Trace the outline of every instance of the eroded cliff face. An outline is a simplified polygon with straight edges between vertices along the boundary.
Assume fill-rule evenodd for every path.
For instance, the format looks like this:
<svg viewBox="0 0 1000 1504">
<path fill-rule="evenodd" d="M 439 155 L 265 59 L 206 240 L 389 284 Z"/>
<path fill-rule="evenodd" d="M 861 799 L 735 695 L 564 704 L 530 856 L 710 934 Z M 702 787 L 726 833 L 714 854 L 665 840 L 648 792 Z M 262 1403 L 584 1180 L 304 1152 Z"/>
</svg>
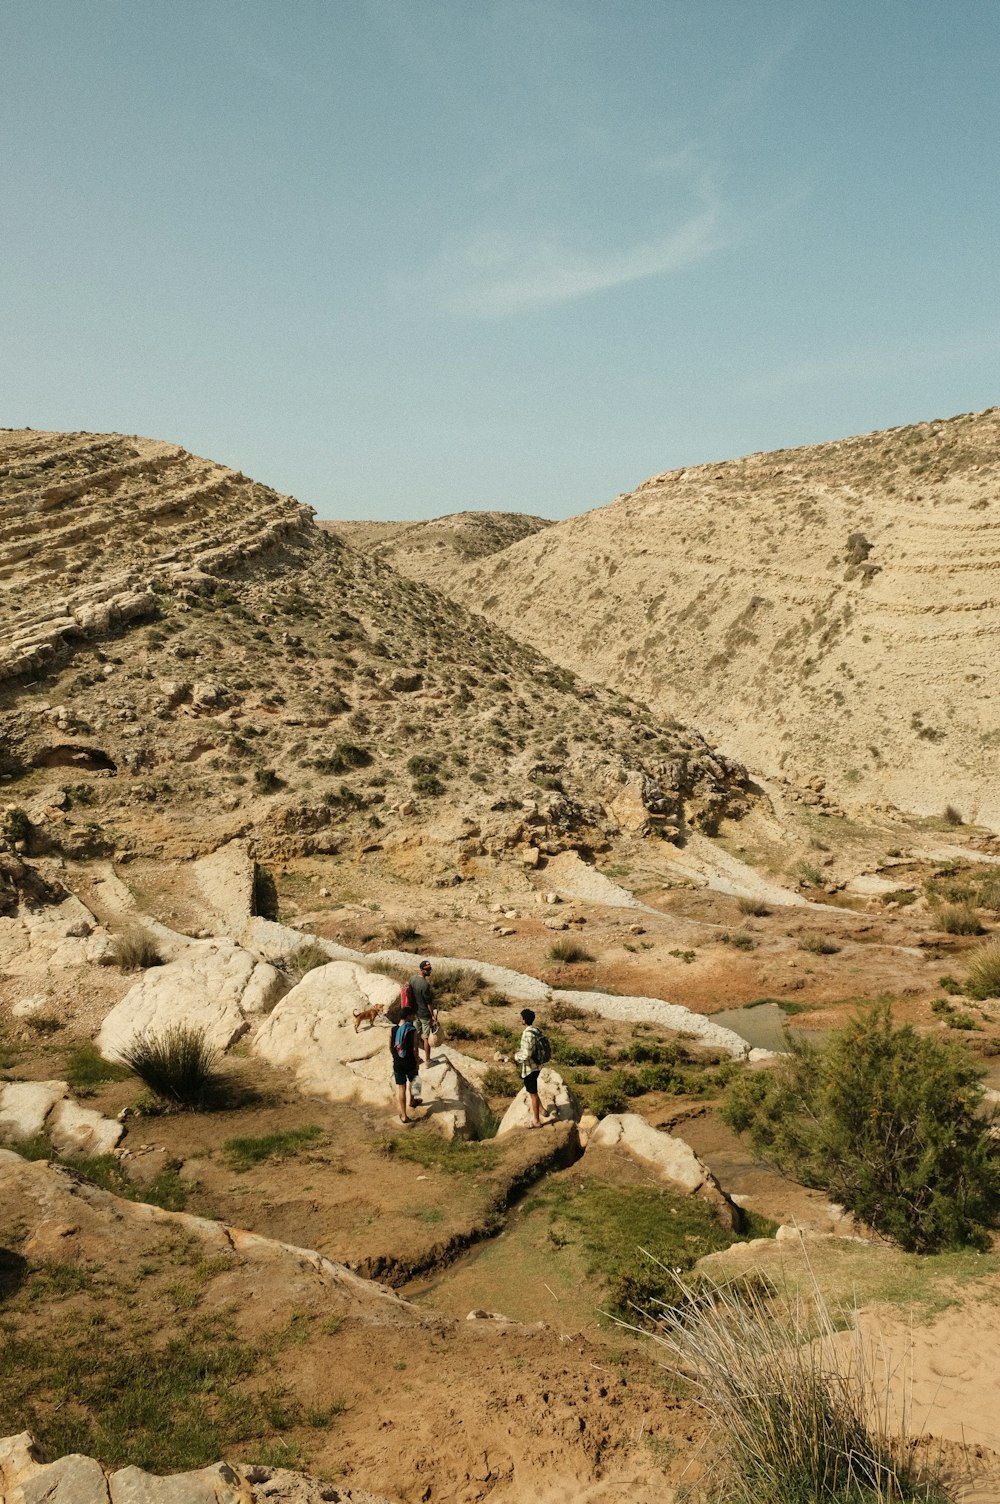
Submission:
<svg viewBox="0 0 1000 1504">
<path fill-rule="evenodd" d="M 315 525 L 310 509 L 239 474 L 165 443 L 115 436 L 21 432 L 0 434 L 0 607 L 4 628 L 0 650 L 0 770 L 14 814 L 4 829 L 9 844 L 28 852 L 88 856 L 198 853 L 234 836 L 251 836 L 262 853 L 361 850 L 432 866 L 449 882 L 479 858 L 509 857 L 530 868 L 561 849 L 603 849 L 621 833 L 678 838 L 691 823 L 706 826 L 746 808 L 749 784 L 743 768 L 713 752 L 695 730 L 664 722 L 615 692 L 593 689 L 425 584 L 417 592 L 380 559 L 365 557 Z"/>
<path fill-rule="evenodd" d="M 466 567 L 453 593 L 493 621 L 583 675 L 620 688 L 665 714 L 691 721 L 755 770 L 802 779 L 819 774 L 845 804 L 886 801 L 925 815 L 952 803 L 965 818 L 1000 823 L 1000 674 L 1000 408 L 818 446 L 661 474 L 603 508 L 563 522 Z"/>
</svg>

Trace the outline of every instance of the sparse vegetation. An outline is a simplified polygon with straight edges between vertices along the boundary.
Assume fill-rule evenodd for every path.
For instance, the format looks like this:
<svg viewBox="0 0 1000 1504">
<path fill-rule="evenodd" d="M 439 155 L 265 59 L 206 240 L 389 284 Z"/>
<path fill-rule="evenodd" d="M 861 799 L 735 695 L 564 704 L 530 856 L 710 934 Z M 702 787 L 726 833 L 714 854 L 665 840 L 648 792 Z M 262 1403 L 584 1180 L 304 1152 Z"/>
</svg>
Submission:
<svg viewBox="0 0 1000 1504">
<path fill-rule="evenodd" d="M 965 983 L 965 992 L 969 997 L 980 1001 L 1000 996 L 1000 940 L 995 939 L 985 944 L 977 950 L 970 964 Z"/>
<path fill-rule="evenodd" d="M 831 955 L 839 952 L 840 946 L 828 938 L 813 932 L 806 932 L 798 937 L 797 944 L 799 949 L 815 955 Z"/>
<path fill-rule="evenodd" d="M 857 1327 L 857 1319 L 830 1312 L 817 1286 L 806 1301 L 788 1295 L 779 1299 L 765 1281 L 746 1279 L 722 1285 L 703 1280 L 689 1295 L 661 1261 L 656 1267 L 672 1287 L 666 1307 L 654 1316 L 657 1341 L 668 1351 L 715 1425 L 704 1497 L 713 1504 L 942 1504 L 951 1498 L 933 1466 L 922 1466 L 907 1439 L 889 1428 L 883 1398 L 883 1355 L 865 1346 L 859 1334 L 849 1349 L 836 1338 L 846 1325 Z"/>
<path fill-rule="evenodd" d="M 746 916 L 761 917 L 767 917 L 771 912 L 767 904 L 758 899 L 747 897 L 741 897 L 738 901 L 737 906 L 740 913 Z"/>
<path fill-rule="evenodd" d="M 984 933 L 984 927 L 975 908 L 970 904 L 943 904 L 936 915 L 938 927 L 946 933 L 957 935 L 980 935 Z"/>
<path fill-rule="evenodd" d="M 132 925 L 115 937 L 112 943 L 112 956 L 114 964 L 123 970 L 131 971 L 145 969 L 162 964 L 162 958 L 155 940 L 145 929 L 138 925 Z"/>
<path fill-rule="evenodd" d="M 313 941 L 304 941 L 284 958 L 283 968 L 293 980 L 299 981 L 311 971 L 330 964 L 331 958 L 321 945 Z"/>
<path fill-rule="evenodd" d="M 238 1173 L 243 1173 L 271 1159 L 285 1159 L 293 1156 L 322 1137 L 324 1129 L 314 1124 L 307 1124 L 300 1127 L 256 1136 L 231 1138 L 225 1141 L 223 1148 L 228 1157 L 231 1168 Z"/>
<path fill-rule="evenodd" d="M 871 1226 L 908 1250 L 923 1252 L 982 1243 L 1000 1208 L 1000 1146 L 993 1140 L 983 1113 L 980 1073 L 964 1054 L 915 1032 L 909 1025 L 894 1029 L 888 1004 L 877 1004 L 832 1036 L 825 1049 L 815 1050 L 792 1043 L 792 1056 L 772 1071 L 737 1076 L 723 1114 L 731 1126 L 747 1136 L 755 1151 L 809 1185 L 820 1186 Z"/>
<path fill-rule="evenodd" d="M 85 1041 L 72 1049 L 68 1054 L 65 1069 L 66 1081 L 78 1097 L 91 1094 L 96 1087 L 108 1082 L 127 1079 L 132 1073 L 127 1066 L 103 1059 L 92 1041 Z"/>
<path fill-rule="evenodd" d="M 218 1051 L 209 1044 L 203 1029 L 177 1025 L 166 1029 L 161 1033 L 145 1032 L 137 1035 L 121 1053 L 122 1059 L 153 1093 L 164 1100 L 189 1108 L 200 1108 L 209 1105 L 219 1089 Z"/>
<path fill-rule="evenodd" d="M 565 964 L 575 964 L 594 961 L 594 956 L 589 952 L 578 941 L 571 939 L 564 939 L 556 942 L 550 947 L 548 954 L 549 959 Z"/>
</svg>

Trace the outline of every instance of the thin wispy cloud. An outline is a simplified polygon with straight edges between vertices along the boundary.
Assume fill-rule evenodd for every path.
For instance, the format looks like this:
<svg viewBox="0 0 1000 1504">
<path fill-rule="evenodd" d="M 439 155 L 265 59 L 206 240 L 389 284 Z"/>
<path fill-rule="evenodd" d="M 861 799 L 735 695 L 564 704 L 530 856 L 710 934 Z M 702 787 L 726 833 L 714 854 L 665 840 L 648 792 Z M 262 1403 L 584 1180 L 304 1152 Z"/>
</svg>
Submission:
<svg viewBox="0 0 1000 1504">
<path fill-rule="evenodd" d="M 916 343 L 888 349 L 882 346 L 863 346 L 821 359 L 811 359 L 785 364 L 758 374 L 738 385 L 737 395 L 745 398 L 770 400 L 790 392 L 826 383 L 854 379 L 863 371 L 866 378 L 890 378 L 938 368 L 995 353 L 1000 347 L 1000 333 L 995 329 L 971 340 L 934 344 Z"/>
<path fill-rule="evenodd" d="M 500 318 L 547 307 L 641 280 L 670 274 L 711 254 L 723 245 L 719 211 L 714 205 L 689 217 L 670 233 L 595 252 L 580 250 L 558 238 L 520 240 L 484 233 L 471 238 L 440 259 L 431 273 L 441 299 L 450 312 L 482 318 Z"/>
</svg>

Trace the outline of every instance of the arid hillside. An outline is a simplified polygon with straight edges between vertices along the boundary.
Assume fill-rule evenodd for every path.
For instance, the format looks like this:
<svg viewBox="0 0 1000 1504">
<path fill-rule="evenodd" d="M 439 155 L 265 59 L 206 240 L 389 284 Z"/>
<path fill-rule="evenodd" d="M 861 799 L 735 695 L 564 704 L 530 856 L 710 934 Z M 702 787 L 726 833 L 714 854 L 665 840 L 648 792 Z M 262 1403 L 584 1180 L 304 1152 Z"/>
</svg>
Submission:
<svg viewBox="0 0 1000 1504">
<path fill-rule="evenodd" d="M 336 533 L 346 544 L 378 557 L 405 575 L 447 590 L 471 562 L 488 557 L 551 526 L 551 520 L 526 514 L 487 512 L 456 513 L 416 523 L 353 521 L 322 522 L 319 527 Z"/>
<path fill-rule="evenodd" d="M 492 621 L 590 679 L 629 692 L 663 714 L 691 721 L 753 769 L 799 782 L 818 775 L 845 806 L 889 801 L 906 810 L 932 815 L 951 803 L 967 821 L 1000 822 L 1000 680 L 1000 408 L 810 447 L 658 475 L 608 506 L 555 525 L 467 568 L 453 592 Z"/>
<path fill-rule="evenodd" d="M 7 823 L 30 852 L 85 856 L 198 853 L 234 836 L 251 836 L 270 855 L 357 848 L 452 882 L 470 860 L 508 856 L 526 868 L 567 846 L 604 850 L 621 829 L 675 834 L 694 822 L 745 809 L 745 774 L 716 756 L 696 733 L 662 722 L 616 693 L 577 688 L 575 678 L 429 587 L 416 596 L 384 562 L 361 555 L 315 525 L 310 508 L 174 446 L 126 436 L 8 432 L 0 435 L 0 615 L 0 767 L 9 799 Z"/>
</svg>

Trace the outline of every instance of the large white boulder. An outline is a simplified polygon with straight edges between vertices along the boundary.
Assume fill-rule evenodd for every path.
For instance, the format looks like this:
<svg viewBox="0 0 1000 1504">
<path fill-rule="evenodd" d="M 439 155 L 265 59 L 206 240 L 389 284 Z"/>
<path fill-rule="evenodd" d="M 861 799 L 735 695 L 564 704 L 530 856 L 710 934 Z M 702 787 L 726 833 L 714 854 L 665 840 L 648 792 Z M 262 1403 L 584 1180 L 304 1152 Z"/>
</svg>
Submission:
<svg viewBox="0 0 1000 1504">
<path fill-rule="evenodd" d="M 124 1135 L 124 1125 L 116 1120 L 106 1118 L 95 1110 L 82 1107 L 69 1097 L 64 1097 L 56 1103 L 45 1125 L 56 1153 L 63 1158 L 93 1158 L 111 1153 Z"/>
<path fill-rule="evenodd" d="M 421 1065 L 420 1078 L 423 1103 L 437 1128 L 449 1139 L 476 1137 L 489 1107 L 474 1078 L 480 1078 L 485 1068 L 481 1063 L 450 1049 L 443 1049 L 432 1052 L 430 1067 Z"/>
<path fill-rule="evenodd" d="M 287 985 L 279 971 L 228 940 L 215 940 L 190 943 L 178 959 L 148 970 L 106 1017 L 97 1036 L 96 1045 L 105 1058 L 116 1059 L 139 1033 L 158 1033 L 175 1026 L 203 1029 L 209 1044 L 224 1051 L 241 1037 L 257 1019 L 268 1012 Z"/>
<path fill-rule="evenodd" d="M 350 961 L 335 961 L 311 971 L 287 993 L 257 1029 L 252 1040 L 253 1051 L 275 1065 L 293 1068 L 303 1090 L 320 1093 L 336 1101 L 356 1100 L 375 1105 L 385 1105 L 391 1096 L 390 1025 L 380 1017 L 371 1025 L 364 1023 L 355 1031 L 355 1015 L 381 1002 L 383 1009 L 400 996 L 397 982 Z"/>
<path fill-rule="evenodd" d="M 542 1113 L 548 1115 L 550 1121 L 577 1121 L 582 1110 L 560 1074 L 546 1065 L 539 1073 L 539 1091 Z M 523 1087 L 509 1106 L 497 1130 L 497 1137 L 513 1130 L 529 1128 L 533 1121 L 529 1099 L 526 1091 Z"/>
<path fill-rule="evenodd" d="M 738 1210 L 723 1193 L 713 1175 L 685 1141 L 665 1131 L 653 1127 L 636 1113 L 606 1115 L 589 1133 L 587 1152 L 596 1147 L 624 1150 L 655 1170 L 660 1178 L 673 1190 L 683 1194 L 696 1195 L 712 1203 L 721 1219 L 734 1229 L 739 1226 L 740 1219 Z"/>
<path fill-rule="evenodd" d="M 311 971 L 280 1002 L 254 1033 L 252 1049 L 272 1064 L 292 1068 L 303 1091 L 319 1093 L 335 1101 L 358 1101 L 396 1110 L 390 1049 L 391 1029 L 383 1015 L 355 1030 L 355 1015 L 380 1002 L 385 1009 L 400 996 L 397 982 L 351 961 L 335 961 Z M 475 1134 L 488 1107 L 478 1086 L 487 1067 L 449 1048 L 437 1048 L 430 1066 L 420 1065 L 421 1097 L 436 1125 L 449 1137 Z"/>
</svg>

